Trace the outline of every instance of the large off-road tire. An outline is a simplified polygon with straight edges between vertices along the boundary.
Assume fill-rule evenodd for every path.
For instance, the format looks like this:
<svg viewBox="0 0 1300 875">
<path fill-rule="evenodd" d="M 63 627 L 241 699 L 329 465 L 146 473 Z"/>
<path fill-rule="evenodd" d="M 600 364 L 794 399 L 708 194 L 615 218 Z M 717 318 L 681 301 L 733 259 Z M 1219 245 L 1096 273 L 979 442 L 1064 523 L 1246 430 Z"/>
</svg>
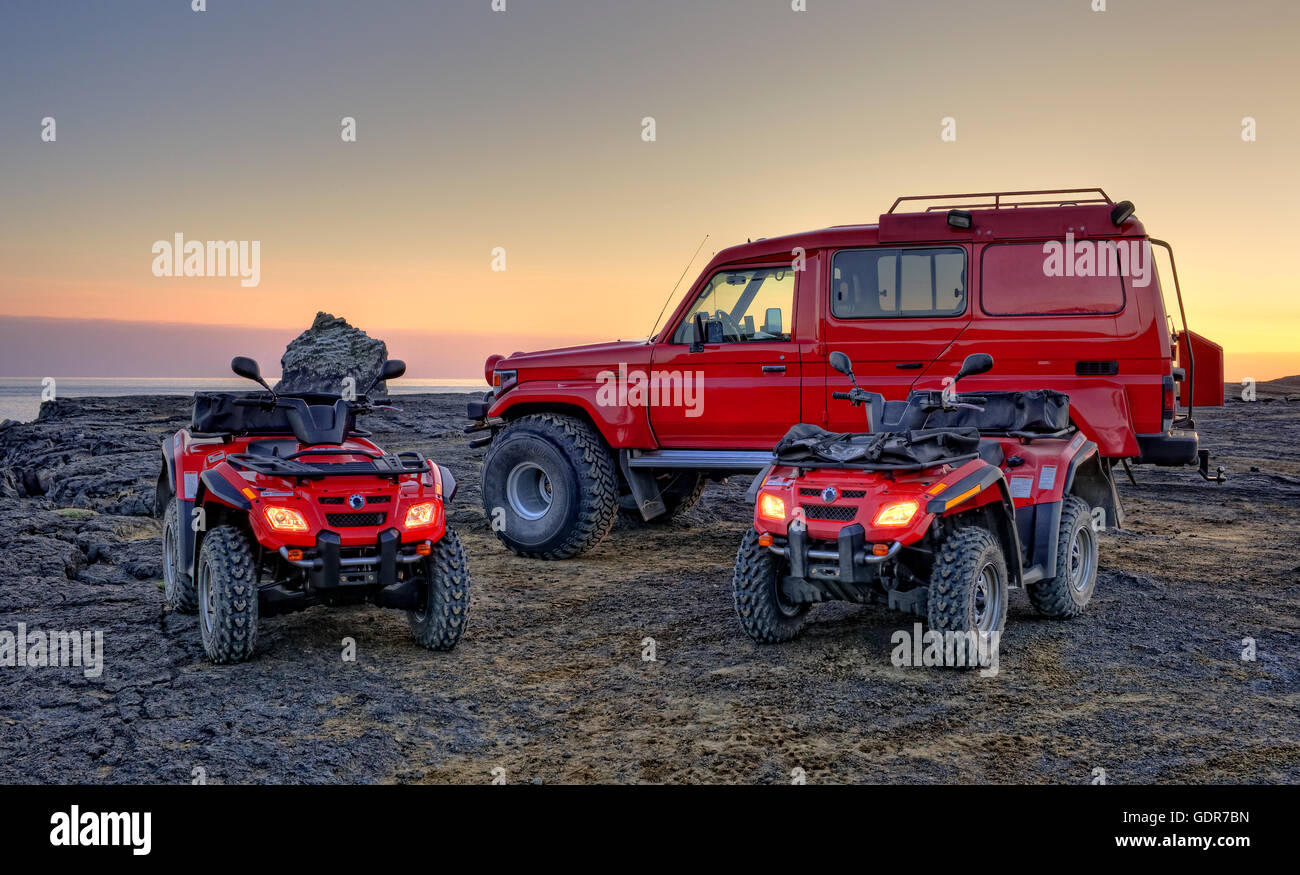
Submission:
<svg viewBox="0 0 1300 875">
<path fill-rule="evenodd" d="M 413 636 L 420 645 L 431 650 L 447 651 L 455 647 L 463 633 L 467 621 L 470 602 L 471 581 L 463 548 L 455 532 L 448 527 L 444 536 L 433 548 L 432 554 L 422 565 L 429 586 L 423 610 L 407 612 Z"/>
<path fill-rule="evenodd" d="M 182 536 L 181 526 L 188 523 L 180 519 L 178 500 L 173 497 L 168 501 L 163 517 L 162 535 L 164 590 L 165 599 L 170 609 L 183 613 L 192 614 L 196 612 L 198 604 L 195 583 L 186 570 L 187 564 L 181 550 Z"/>
<path fill-rule="evenodd" d="M 666 512 L 649 521 L 645 520 L 636 505 L 635 500 L 630 493 L 621 495 L 619 501 L 619 518 L 634 525 L 659 525 L 667 523 L 693 508 L 700 500 L 708 484 L 708 479 L 705 475 L 692 471 L 675 471 L 661 473 L 656 475 Z"/>
<path fill-rule="evenodd" d="M 929 627 L 932 631 L 966 633 L 1001 633 L 1005 625 L 1008 605 L 1008 571 L 1002 547 L 992 533 L 980 526 L 966 526 L 955 531 L 938 545 L 928 592 L 927 605 Z"/>
<path fill-rule="evenodd" d="M 799 634 L 805 622 L 809 608 L 808 604 L 793 604 L 786 601 L 779 590 L 784 561 L 758 543 L 758 533 L 751 528 L 743 538 L 737 554 L 733 578 L 733 591 L 736 610 L 745 632 L 755 641 L 762 644 L 780 643 L 791 640 Z"/>
<path fill-rule="evenodd" d="M 1095 591 L 1099 561 L 1099 552 L 1097 534 L 1092 527 L 1091 509 L 1087 503 L 1074 496 L 1066 496 L 1062 505 L 1061 519 L 1058 529 L 1057 552 L 1054 577 L 1025 587 L 1031 603 L 1041 615 L 1054 619 L 1069 619 L 1081 614 Z"/>
<path fill-rule="evenodd" d="M 252 552 L 246 535 L 238 528 L 226 525 L 213 528 L 204 536 L 197 566 L 197 594 L 200 631 L 205 652 L 212 662 L 220 664 L 240 662 L 249 658 L 255 649 L 258 619 L 258 593 Z"/>
<path fill-rule="evenodd" d="M 500 540 L 515 553 L 526 557 L 553 560 L 573 557 L 599 544 L 612 528 L 618 507 L 618 486 L 614 459 L 607 445 L 591 425 L 575 417 L 552 413 L 526 415 L 507 424 L 494 439 L 483 462 L 482 487 L 485 514 Z"/>
</svg>

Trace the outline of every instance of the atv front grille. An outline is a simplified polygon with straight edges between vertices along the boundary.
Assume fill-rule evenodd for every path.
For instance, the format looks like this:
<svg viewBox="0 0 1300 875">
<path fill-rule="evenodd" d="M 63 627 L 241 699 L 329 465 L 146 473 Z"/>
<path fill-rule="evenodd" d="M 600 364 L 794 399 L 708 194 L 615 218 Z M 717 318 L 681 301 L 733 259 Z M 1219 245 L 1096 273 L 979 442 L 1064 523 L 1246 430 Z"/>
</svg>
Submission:
<svg viewBox="0 0 1300 875">
<path fill-rule="evenodd" d="M 368 527 L 382 525 L 386 518 L 386 512 L 355 512 L 353 513 L 327 513 L 326 517 L 329 524 L 338 527 Z"/>
<path fill-rule="evenodd" d="M 341 505 L 347 503 L 347 498 L 343 496 L 321 496 L 319 502 L 324 505 Z M 391 496 L 385 495 L 374 495 L 365 497 L 365 504 L 387 504 L 391 502 Z"/>
<path fill-rule="evenodd" d="M 858 507 L 851 505 L 812 505 L 805 504 L 801 507 L 807 519 L 821 521 L 840 521 L 844 522 L 852 520 L 856 515 Z"/>
<path fill-rule="evenodd" d="M 839 493 L 841 497 L 848 499 L 859 499 L 865 497 L 867 491 L 858 489 L 845 489 Z M 823 490 L 815 487 L 801 487 L 799 491 L 801 496 L 812 497 L 820 497 Z"/>
</svg>

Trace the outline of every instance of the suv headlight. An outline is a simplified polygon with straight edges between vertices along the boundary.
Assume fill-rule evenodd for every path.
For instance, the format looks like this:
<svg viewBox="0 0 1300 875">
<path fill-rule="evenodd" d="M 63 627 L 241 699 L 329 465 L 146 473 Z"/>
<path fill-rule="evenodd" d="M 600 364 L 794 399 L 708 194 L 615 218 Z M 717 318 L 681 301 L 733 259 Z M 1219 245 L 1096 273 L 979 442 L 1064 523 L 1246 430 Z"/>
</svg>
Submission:
<svg viewBox="0 0 1300 875">
<path fill-rule="evenodd" d="M 507 370 L 497 369 L 493 371 L 492 385 L 495 390 L 504 390 L 517 381 L 517 370 Z"/>
</svg>

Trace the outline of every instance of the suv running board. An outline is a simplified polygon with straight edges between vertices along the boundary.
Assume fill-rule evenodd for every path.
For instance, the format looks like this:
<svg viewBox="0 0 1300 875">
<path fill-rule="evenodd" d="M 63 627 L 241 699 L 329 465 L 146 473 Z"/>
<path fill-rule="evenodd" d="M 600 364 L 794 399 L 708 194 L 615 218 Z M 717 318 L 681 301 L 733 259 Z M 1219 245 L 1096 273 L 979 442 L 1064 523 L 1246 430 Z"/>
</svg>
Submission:
<svg viewBox="0 0 1300 875">
<path fill-rule="evenodd" d="M 627 464 L 634 468 L 695 469 L 742 471 L 760 471 L 771 463 L 773 454 L 769 451 L 742 451 L 691 449 L 669 450 L 629 451 Z"/>
</svg>

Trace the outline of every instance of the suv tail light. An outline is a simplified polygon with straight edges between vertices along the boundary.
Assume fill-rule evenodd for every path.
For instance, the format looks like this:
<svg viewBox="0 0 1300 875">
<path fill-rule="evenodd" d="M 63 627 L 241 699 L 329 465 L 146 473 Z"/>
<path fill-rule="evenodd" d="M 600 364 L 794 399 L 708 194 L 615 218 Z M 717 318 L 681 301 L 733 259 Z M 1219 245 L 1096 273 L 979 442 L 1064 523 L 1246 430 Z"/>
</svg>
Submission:
<svg viewBox="0 0 1300 875">
<path fill-rule="evenodd" d="M 1168 375 L 1163 378 L 1162 384 L 1163 388 L 1162 395 L 1162 430 L 1168 431 L 1172 428 L 1176 413 L 1175 381 L 1173 375 Z"/>
</svg>

